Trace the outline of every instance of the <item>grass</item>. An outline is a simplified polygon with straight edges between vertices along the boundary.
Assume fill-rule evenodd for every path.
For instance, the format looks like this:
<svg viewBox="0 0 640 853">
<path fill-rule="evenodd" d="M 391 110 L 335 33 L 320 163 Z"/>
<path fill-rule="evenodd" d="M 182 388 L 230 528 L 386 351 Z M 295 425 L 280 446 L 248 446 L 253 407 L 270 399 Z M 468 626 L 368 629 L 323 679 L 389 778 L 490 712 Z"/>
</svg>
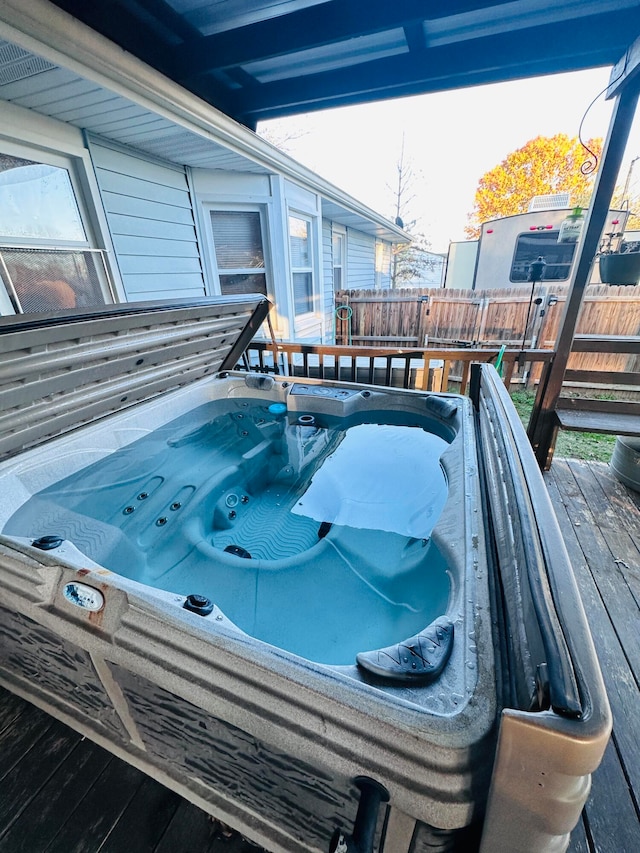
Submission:
<svg viewBox="0 0 640 853">
<path fill-rule="evenodd" d="M 616 436 L 593 433 L 585 433 L 560 430 L 556 445 L 554 455 L 558 457 L 573 458 L 584 460 L 609 462 L 616 440 Z M 520 417 L 526 427 L 528 423 L 535 397 L 535 392 L 528 390 L 518 390 L 511 393 L 511 398 Z"/>
</svg>

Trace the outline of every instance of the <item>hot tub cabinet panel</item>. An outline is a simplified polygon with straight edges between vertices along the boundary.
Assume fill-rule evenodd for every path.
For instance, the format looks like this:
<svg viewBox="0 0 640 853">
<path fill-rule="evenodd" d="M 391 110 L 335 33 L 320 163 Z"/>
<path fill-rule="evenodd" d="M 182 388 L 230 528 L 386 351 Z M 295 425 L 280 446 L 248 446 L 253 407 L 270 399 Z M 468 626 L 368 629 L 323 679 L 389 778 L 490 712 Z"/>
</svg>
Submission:
<svg viewBox="0 0 640 853">
<path fill-rule="evenodd" d="M 589 775 L 600 761 L 610 729 L 608 705 L 568 560 L 534 459 L 494 370 L 475 373 L 472 398 L 306 380 L 300 381 L 231 370 L 269 307 L 261 297 L 167 306 L 134 306 L 9 322 L 0 329 L 0 341 L 9 365 L 0 394 L 5 413 L 0 466 L 0 681 L 272 851 L 326 851 L 335 828 L 351 831 L 360 799 L 358 776 L 375 780 L 390 796 L 377 815 L 376 850 L 417 853 L 428 850 L 561 850 L 587 796 Z"/>
</svg>

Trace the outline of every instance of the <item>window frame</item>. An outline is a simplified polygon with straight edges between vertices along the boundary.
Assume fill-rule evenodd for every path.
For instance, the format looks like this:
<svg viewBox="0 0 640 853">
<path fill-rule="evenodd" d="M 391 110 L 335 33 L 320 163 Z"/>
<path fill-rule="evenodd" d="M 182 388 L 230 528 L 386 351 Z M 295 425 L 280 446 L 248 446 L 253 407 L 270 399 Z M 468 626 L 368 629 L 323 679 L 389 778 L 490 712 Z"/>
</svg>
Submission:
<svg viewBox="0 0 640 853">
<path fill-rule="evenodd" d="M 316 263 L 316 237 L 317 217 L 309 213 L 304 212 L 292 207 L 288 207 L 286 221 L 287 246 L 288 250 L 291 303 L 291 309 L 295 324 L 316 315 L 318 311 L 318 295 Z M 294 266 L 291 248 L 291 219 L 297 219 L 306 223 L 307 227 L 309 251 L 309 266 Z M 294 276 L 297 273 L 309 274 L 311 283 L 310 293 L 311 309 L 300 312 L 296 311 Z"/>
<path fill-rule="evenodd" d="M 211 250 L 209 254 L 212 276 L 212 283 L 217 294 L 223 295 L 221 283 L 221 275 L 264 274 L 265 280 L 266 296 L 271 302 L 275 302 L 273 292 L 270 253 L 268 213 L 266 204 L 228 203 L 208 201 L 203 203 L 205 226 L 207 237 Z M 219 266 L 211 216 L 212 212 L 238 212 L 257 213 L 259 217 L 263 260 L 264 267 L 244 267 L 224 268 Z"/>
<path fill-rule="evenodd" d="M 340 268 L 342 281 L 340 289 L 347 289 L 347 231 L 346 227 L 332 223 L 331 233 L 332 271 L 332 282 L 334 294 L 336 292 L 335 277 L 335 270 Z M 340 238 L 340 262 L 336 264 L 335 248 L 334 241 L 336 238 Z"/>
<path fill-rule="evenodd" d="M 71 252 L 78 250 L 100 256 L 100 262 L 94 265 L 104 305 L 118 302 L 119 287 L 114 278 L 114 270 L 107 260 L 107 254 L 112 245 L 104 242 L 109 233 L 104 218 L 98 189 L 94 180 L 89 152 L 85 149 L 77 153 L 72 150 L 73 146 L 67 146 L 61 143 L 59 150 L 52 150 L 28 139 L 24 140 L 10 133 L 0 135 L 0 152 L 7 155 L 62 169 L 67 173 L 81 223 L 85 236 L 85 240 L 65 240 L 60 238 L 16 237 L 0 235 L 0 249 L 50 250 Z M 24 313 L 14 291 L 7 269 L 4 265 L 0 279 L 0 316 Z M 106 247 L 101 249 L 100 242 Z"/>
</svg>

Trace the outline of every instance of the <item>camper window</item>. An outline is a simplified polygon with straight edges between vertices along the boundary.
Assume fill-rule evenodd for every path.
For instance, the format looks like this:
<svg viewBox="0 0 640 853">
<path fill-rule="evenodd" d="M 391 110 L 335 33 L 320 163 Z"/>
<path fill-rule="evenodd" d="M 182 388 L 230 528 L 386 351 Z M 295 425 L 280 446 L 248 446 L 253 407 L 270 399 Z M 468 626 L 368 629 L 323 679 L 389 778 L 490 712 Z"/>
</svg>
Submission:
<svg viewBox="0 0 640 853">
<path fill-rule="evenodd" d="M 569 278 L 572 263 L 577 243 L 558 243 L 559 233 L 558 229 L 546 230 L 533 231 L 518 235 L 509 279 L 514 282 L 524 282 L 528 280 L 530 264 L 540 256 L 544 257 L 546 264 L 544 271 L 544 281 L 561 281 Z"/>
</svg>

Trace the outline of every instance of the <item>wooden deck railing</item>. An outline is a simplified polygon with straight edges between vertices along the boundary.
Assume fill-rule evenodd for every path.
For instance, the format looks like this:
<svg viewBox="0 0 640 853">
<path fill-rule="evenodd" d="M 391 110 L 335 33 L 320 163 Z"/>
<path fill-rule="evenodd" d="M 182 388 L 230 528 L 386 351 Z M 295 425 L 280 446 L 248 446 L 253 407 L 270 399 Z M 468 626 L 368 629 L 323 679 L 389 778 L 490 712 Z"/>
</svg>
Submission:
<svg viewBox="0 0 640 853">
<path fill-rule="evenodd" d="M 587 394 L 576 396 L 561 395 L 556 402 L 556 417 L 558 425 L 563 429 L 637 436 L 640 432 L 640 402 L 637 397 L 640 390 L 640 373 L 637 368 L 640 355 L 640 336 L 607 336 L 575 335 L 571 353 L 594 353 L 601 357 L 608 354 L 620 355 L 623 360 L 620 370 L 600 369 L 566 369 L 563 383 L 577 383 L 592 390 Z"/>
<path fill-rule="evenodd" d="M 381 348 L 377 347 L 309 345 L 301 343 L 254 341 L 244 354 L 244 366 L 248 369 L 296 377 L 310 377 L 423 390 L 449 391 L 449 383 L 455 381 L 461 394 L 467 392 L 471 363 L 496 363 L 501 355 L 501 370 L 505 386 L 509 388 L 516 368 L 527 363 L 548 362 L 553 358 L 553 350 L 541 350 L 459 349 Z"/>
</svg>

